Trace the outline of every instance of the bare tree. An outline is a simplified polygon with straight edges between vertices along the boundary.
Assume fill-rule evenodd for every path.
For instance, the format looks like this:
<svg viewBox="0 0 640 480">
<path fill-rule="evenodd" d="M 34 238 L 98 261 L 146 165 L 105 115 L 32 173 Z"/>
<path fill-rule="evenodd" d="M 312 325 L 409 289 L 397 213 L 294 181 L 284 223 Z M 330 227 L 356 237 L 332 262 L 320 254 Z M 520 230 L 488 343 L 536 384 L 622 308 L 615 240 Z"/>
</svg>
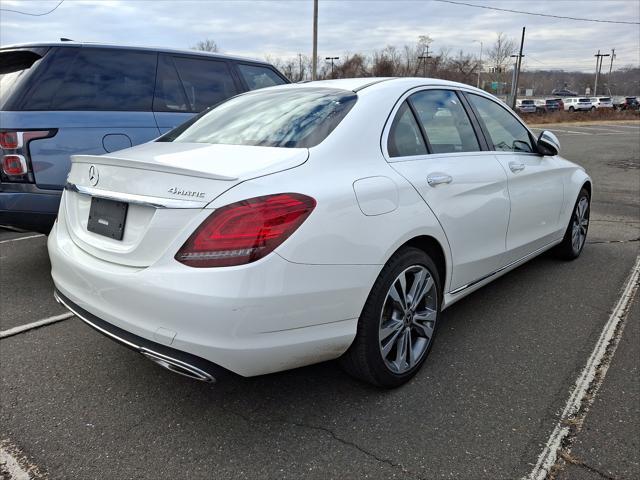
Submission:
<svg viewBox="0 0 640 480">
<path fill-rule="evenodd" d="M 202 40 L 197 42 L 195 46 L 192 47 L 193 49 L 198 50 L 209 52 L 219 52 L 219 49 L 217 43 L 213 40 L 208 38 L 204 40 Z"/>
<path fill-rule="evenodd" d="M 503 32 L 498 33 L 495 42 L 488 52 L 488 58 L 494 74 L 494 78 L 500 81 L 504 76 L 504 74 L 508 66 L 510 56 L 516 51 L 516 45 L 514 41 L 506 36 Z"/>
</svg>

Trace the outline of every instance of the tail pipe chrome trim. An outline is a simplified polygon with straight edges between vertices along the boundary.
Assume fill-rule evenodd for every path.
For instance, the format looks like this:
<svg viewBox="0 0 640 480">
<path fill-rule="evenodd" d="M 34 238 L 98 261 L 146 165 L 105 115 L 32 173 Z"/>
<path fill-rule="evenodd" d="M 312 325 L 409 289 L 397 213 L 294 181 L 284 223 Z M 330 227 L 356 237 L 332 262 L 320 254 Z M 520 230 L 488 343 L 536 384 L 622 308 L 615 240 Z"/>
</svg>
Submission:
<svg viewBox="0 0 640 480">
<path fill-rule="evenodd" d="M 200 368 L 182 360 L 158 352 L 146 347 L 138 345 L 101 327 L 92 321 L 63 299 L 59 293 L 54 290 L 54 296 L 55 300 L 66 308 L 88 325 L 106 336 L 132 349 L 137 351 L 146 358 L 158 365 L 174 373 L 200 381 L 215 383 L 216 379 L 211 374 Z"/>
</svg>

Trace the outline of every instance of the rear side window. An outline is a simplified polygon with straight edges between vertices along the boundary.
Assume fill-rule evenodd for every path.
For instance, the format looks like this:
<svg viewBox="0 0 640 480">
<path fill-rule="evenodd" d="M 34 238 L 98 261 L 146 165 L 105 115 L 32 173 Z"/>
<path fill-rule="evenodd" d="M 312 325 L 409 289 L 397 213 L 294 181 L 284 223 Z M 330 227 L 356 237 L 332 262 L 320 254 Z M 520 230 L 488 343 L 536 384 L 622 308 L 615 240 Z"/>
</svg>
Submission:
<svg viewBox="0 0 640 480">
<path fill-rule="evenodd" d="M 158 69 L 153 107 L 153 111 L 164 112 L 189 112 L 191 107 L 187 103 L 186 95 L 183 88 L 171 57 L 164 55 L 160 55 L 158 62 Z"/>
<path fill-rule="evenodd" d="M 3 108 L 8 103 L 9 99 L 18 89 L 24 82 L 30 72 L 34 70 L 42 57 L 36 52 L 28 50 L 14 50 L 8 51 L 0 52 L 0 108 Z"/>
<path fill-rule="evenodd" d="M 269 68 L 261 66 L 242 64 L 237 64 L 240 73 L 250 90 L 252 90 L 283 84 L 286 82 Z"/>
<path fill-rule="evenodd" d="M 389 133 L 387 149 L 390 157 L 399 157 L 421 155 L 427 154 L 427 150 L 419 127 L 415 118 L 406 101 L 404 102 L 399 109 L 393 122 Z"/>
<path fill-rule="evenodd" d="M 210 106 L 214 105 L 236 94 L 236 89 L 227 64 L 225 61 L 203 59 L 183 57 L 174 57 L 173 59 L 186 96 L 188 111 L 193 112 L 199 112 Z"/>
<path fill-rule="evenodd" d="M 237 96 L 226 101 L 164 135 L 158 141 L 173 142 L 263 146 L 291 148 L 313 147 L 323 141 L 338 125 L 357 101 L 357 96 L 354 92 L 327 88 L 299 88 L 270 91 L 257 91 Z"/>
<path fill-rule="evenodd" d="M 157 58 L 156 53 L 83 47 L 79 50 L 60 87 L 54 95 L 50 108 L 54 110 L 136 111 L 151 111 Z"/>
<path fill-rule="evenodd" d="M 423 127 L 432 153 L 449 153 L 479 151 L 480 147 L 470 120 L 456 93 L 448 90 L 424 90 L 411 95 L 410 100 Z"/>
<path fill-rule="evenodd" d="M 473 94 L 468 94 L 468 99 L 477 111 L 490 137 L 494 150 L 500 151 L 517 152 L 533 152 L 531 141 L 528 131 L 508 110 L 497 103 L 491 100 L 481 96 Z"/>
</svg>

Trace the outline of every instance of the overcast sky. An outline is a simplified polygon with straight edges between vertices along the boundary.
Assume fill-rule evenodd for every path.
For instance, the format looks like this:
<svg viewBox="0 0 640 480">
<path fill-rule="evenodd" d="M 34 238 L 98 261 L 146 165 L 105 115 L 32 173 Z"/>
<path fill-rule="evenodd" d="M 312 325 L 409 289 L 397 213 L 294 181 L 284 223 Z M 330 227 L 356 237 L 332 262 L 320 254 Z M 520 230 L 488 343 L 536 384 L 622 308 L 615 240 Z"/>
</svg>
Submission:
<svg viewBox="0 0 640 480">
<path fill-rule="evenodd" d="M 486 51 L 495 39 L 496 32 L 502 32 L 519 41 L 522 25 L 527 27 L 525 46 L 525 69 L 561 68 L 572 70 L 593 71 L 595 67 L 594 53 L 599 49 L 607 53 L 616 48 L 616 66 L 638 65 L 640 61 L 640 26 L 575 21 L 488 10 L 427 0 L 417 1 L 339 1 L 319 0 L 319 57 L 339 56 L 347 52 L 362 52 L 367 54 L 386 45 L 414 44 L 420 34 L 433 37 L 432 49 L 448 48 L 453 53 L 460 49 L 478 55 L 480 48 L 478 41 L 483 41 Z M 84 41 L 180 48 L 188 48 L 204 38 L 214 39 L 224 53 L 260 58 L 270 55 L 281 57 L 295 56 L 298 52 L 311 55 L 312 19 L 312 0 L 264 1 L 107 0 L 65 0 L 59 8 L 46 16 L 34 17 L 0 10 L 0 45 L 57 39 L 63 37 Z M 607 20 L 640 22 L 640 0 L 502 0 L 498 1 L 463 0 L 468 3 L 535 12 Z M 60 0 L 0 0 L 0 8 L 38 14 L 51 10 Z"/>
</svg>

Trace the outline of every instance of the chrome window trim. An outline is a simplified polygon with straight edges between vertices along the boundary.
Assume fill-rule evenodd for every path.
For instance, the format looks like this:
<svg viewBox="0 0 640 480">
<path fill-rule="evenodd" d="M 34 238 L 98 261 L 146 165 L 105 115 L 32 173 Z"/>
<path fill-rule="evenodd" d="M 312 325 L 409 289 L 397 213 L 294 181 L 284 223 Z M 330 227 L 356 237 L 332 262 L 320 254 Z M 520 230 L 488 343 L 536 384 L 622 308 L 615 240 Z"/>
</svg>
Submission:
<svg viewBox="0 0 640 480">
<path fill-rule="evenodd" d="M 66 182 L 65 189 L 70 191 L 93 197 L 101 198 L 146 206 L 158 209 L 185 209 L 204 208 L 208 202 L 202 202 L 190 200 L 173 199 L 151 196 L 126 193 L 104 190 L 92 187 L 78 185 L 70 182 Z"/>
</svg>

